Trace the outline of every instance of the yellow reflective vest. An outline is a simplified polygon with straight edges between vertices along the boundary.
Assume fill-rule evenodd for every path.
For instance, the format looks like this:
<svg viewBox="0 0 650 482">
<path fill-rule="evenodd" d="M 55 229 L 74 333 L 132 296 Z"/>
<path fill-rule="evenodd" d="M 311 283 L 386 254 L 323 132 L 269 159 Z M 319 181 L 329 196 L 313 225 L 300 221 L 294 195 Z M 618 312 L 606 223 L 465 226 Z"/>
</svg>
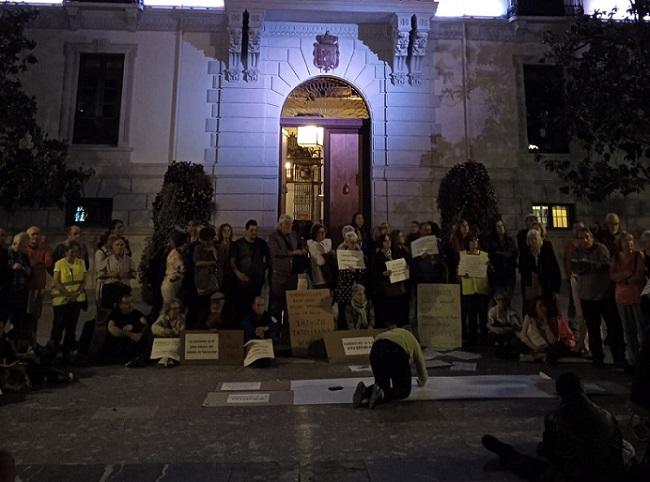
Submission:
<svg viewBox="0 0 650 482">
<path fill-rule="evenodd" d="M 65 258 L 55 262 L 54 271 L 60 273 L 60 284 L 68 291 L 76 291 L 80 286 L 85 276 L 86 270 L 85 265 L 83 260 L 79 258 L 75 259 L 74 263 L 71 267 Z M 64 297 L 54 285 L 51 290 L 52 300 L 52 306 L 58 306 L 68 304 L 75 302 L 82 302 L 86 300 L 86 296 L 84 290 L 79 294 L 76 299 L 71 299 Z"/>
</svg>

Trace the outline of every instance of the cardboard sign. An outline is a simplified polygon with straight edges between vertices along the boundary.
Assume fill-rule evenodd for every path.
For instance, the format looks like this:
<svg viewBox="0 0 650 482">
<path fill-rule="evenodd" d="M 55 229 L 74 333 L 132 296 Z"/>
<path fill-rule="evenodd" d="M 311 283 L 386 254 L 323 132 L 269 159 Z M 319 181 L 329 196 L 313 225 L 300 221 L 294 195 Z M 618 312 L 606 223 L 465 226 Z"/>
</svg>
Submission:
<svg viewBox="0 0 650 482">
<path fill-rule="evenodd" d="M 245 394 L 229 394 L 226 403 L 231 404 L 251 404 L 268 403 L 270 398 L 270 393 L 247 393 Z"/>
<path fill-rule="evenodd" d="M 258 360 L 263 359 L 275 358 L 272 340 L 270 339 L 263 339 L 261 340 L 250 340 L 244 345 L 246 352 L 246 356 L 242 366 L 246 367 Z"/>
<path fill-rule="evenodd" d="M 181 338 L 154 338 L 150 358 L 152 360 L 164 358 L 169 358 L 180 362 L 181 356 L 180 352 L 181 350 Z"/>
<path fill-rule="evenodd" d="M 462 346 L 462 335 L 460 309 L 460 286 L 455 284 L 419 284 L 417 288 L 417 308 L 418 332 L 420 341 L 423 345 L 428 347 L 453 349 Z"/>
<path fill-rule="evenodd" d="M 305 356 L 315 349 L 314 344 L 322 339 L 324 334 L 333 331 L 335 327 L 331 305 L 331 297 L 329 289 L 321 289 L 317 290 L 295 290 L 286 292 L 287 308 L 289 319 L 290 341 L 293 356 Z"/>
<path fill-rule="evenodd" d="M 437 240 L 436 236 L 430 235 L 421 237 L 411 242 L 411 252 L 413 258 L 425 255 L 425 254 L 434 255 L 439 254 Z"/>
<path fill-rule="evenodd" d="M 210 330 L 208 331 L 186 331 L 182 336 L 182 347 L 181 354 L 183 363 L 206 364 L 237 365 L 241 365 L 243 358 L 243 343 L 244 335 L 242 330 L 224 330 L 218 331 Z"/>
<path fill-rule="evenodd" d="M 340 270 L 349 268 L 354 269 L 366 269 L 363 252 L 360 250 L 350 250 L 340 249 L 336 251 L 338 267 Z"/>
<path fill-rule="evenodd" d="M 375 329 L 368 330 L 341 330 L 328 333 L 323 336 L 327 353 L 329 363 L 358 363 L 363 364 L 369 362 L 369 355 L 375 337 L 385 330 Z"/>
</svg>

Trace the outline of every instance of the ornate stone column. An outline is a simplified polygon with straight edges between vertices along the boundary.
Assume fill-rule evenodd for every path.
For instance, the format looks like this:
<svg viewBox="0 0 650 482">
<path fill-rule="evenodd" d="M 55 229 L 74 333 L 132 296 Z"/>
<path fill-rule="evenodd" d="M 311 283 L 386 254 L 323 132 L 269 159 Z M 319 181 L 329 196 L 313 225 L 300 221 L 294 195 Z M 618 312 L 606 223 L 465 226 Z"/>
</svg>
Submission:
<svg viewBox="0 0 650 482">
<path fill-rule="evenodd" d="M 412 48 L 411 52 L 410 63 L 409 81 L 413 85 L 418 85 L 423 81 L 422 64 L 427 52 L 428 39 L 430 28 L 430 16 L 417 14 L 413 16 L 412 25 L 413 29 L 411 33 Z"/>
<path fill-rule="evenodd" d="M 229 45 L 228 50 L 229 54 L 228 65 L 225 71 L 225 80 L 230 81 L 239 80 L 242 69 L 241 55 L 242 53 L 242 46 L 243 12 L 230 12 L 228 15 L 228 25 L 227 29 L 229 37 Z"/>
<path fill-rule="evenodd" d="M 247 64 L 244 73 L 246 81 L 257 81 L 258 77 L 258 70 L 261 48 L 261 42 L 264 19 L 264 11 L 249 11 L 248 37 Z"/>
<path fill-rule="evenodd" d="M 398 85 L 405 83 L 407 74 L 407 64 L 411 25 L 411 15 L 394 14 L 392 18 L 391 31 L 392 29 L 393 59 L 392 72 L 390 75 L 393 84 Z"/>
</svg>

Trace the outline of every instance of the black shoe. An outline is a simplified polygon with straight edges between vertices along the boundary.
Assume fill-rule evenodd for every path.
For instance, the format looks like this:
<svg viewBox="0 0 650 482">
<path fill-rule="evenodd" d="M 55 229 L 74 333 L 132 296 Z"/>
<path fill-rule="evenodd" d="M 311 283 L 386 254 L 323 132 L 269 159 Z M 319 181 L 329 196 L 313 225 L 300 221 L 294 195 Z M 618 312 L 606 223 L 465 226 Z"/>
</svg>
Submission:
<svg viewBox="0 0 650 482">
<path fill-rule="evenodd" d="M 369 408 L 373 410 L 376 405 L 376 404 L 381 402 L 385 397 L 383 390 L 376 384 L 374 384 L 372 388 L 372 394 L 371 392 L 368 404 L 369 402 Z"/>
<path fill-rule="evenodd" d="M 489 451 L 494 453 L 503 459 L 507 459 L 513 455 L 513 451 L 512 447 L 500 441 L 495 437 L 491 435 L 487 434 L 482 437 L 481 441 L 484 447 Z"/>
<path fill-rule="evenodd" d="M 358 408 L 362 405 L 364 397 L 366 391 L 366 387 L 364 383 L 363 382 L 359 382 L 354 392 L 353 397 L 353 408 Z"/>
</svg>

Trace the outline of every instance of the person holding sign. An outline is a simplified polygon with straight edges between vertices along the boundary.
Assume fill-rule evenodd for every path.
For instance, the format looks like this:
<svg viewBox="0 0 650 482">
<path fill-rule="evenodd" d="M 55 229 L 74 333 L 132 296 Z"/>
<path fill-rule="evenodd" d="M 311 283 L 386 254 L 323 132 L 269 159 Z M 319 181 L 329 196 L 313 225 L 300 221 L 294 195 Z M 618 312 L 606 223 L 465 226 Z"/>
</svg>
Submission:
<svg viewBox="0 0 650 482">
<path fill-rule="evenodd" d="M 353 408 L 360 408 L 366 401 L 371 410 L 379 403 L 383 403 L 393 400 L 399 400 L 407 398 L 411 391 L 411 363 L 415 364 L 418 376 L 417 383 L 421 387 L 426 384 L 428 377 L 424 356 L 419 343 L 412 333 L 402 328 L 394 328 L 377 335 L 371 349 L 370 356 L 370 362 L 375 380 L 374 384 L 368 387 L 362 382 L 358 384 L 353 396 Z"/>
<path fill-rule="evenodd" d="M 391 238 L 387 235 L 382 235 L 378 240 L 380 246 L 374 256 L 372 261 L 371 270 L 374 292 L 374 300 L 376 308 L 377 320 L 377 327 L 381 328 L 393 325 L 402 326 L 408 323 L 409 305 L 408 290 L 404 281 L 399 281 L 395 283 L 391 283 L 390 279 L 392 272 L 386 265 L 394 260 L 391 247 Z"/>
<path fill-rule="evenodd" d="M 339 266 L 336 286 L 334 290 L 334 300 L 338 308 L 338 327 L 343 329 L 347 326 L 344 315 L 346 307 L 350 302 L 352 295 L 352 288 L 353 284 L 362 282 L 364 276 L 365 270 L 361 268 L 353 268 L 351 267 L 343 268 Z M 354 230 L 346 231 L 344 227 L 344 241 L 338 248 L 337 253 L 341 250 L 355 251 L 362 254 L 361 250 L 358 244 L 358 237 Z"/>
<path fill-rule="evenodd" d="M 345 318 L 348 330 L 353 330 L 370 329 L 374 328 L 375 322 L 375 312 L 372 302 L 366 297 L 364 285 L 359 284 L 352 285 L 352 296 L 351 301 L 345 309 Z"/>
<path fill-rule="evenodd" d="M 109 317 L 106 341 L 104 347 L 104 354 L 107 359 L 122 363 L 126 360 L 125 367 L 132 368 L 145 366 L 149 344 L 148 333 L 149 329 L 144 315 L 133 307 L 131 294 L 124 294 L 119 300 L 115 309 Z"/>
<path fill-rule="evenodd" d="M 182 311 L 182 303 L 178 300 L 173 300 L 164 310 L 151 328 L 152 333 L 155 338 L 178 338 L 185 329 L 185 317 Z M 178 365 L 177 361 L 171 358 L 164 357 L 160 359 L 159 364 L 168 367 L 172 367 Z"/>
<path fill-rule="evenodd" d="M 463 329 L 463 339 L 469 345 L 474 345 L 477 341 L 478 328 L 480 327 L 481 337 L 483 344 L 487 344 L 487 319 L 489 287 L 487 277 L 470 276 L 470 273 L 461 273 L 459 269 L 459 277 L 461 284 L 461 317 Z M 469 233 L 465 239 L 465 251 L 460 252 L 461 260 L 464 256 L 471 257 L 477 257 L 486 267 L 489 261 L 487 253 L 479 249 L 479 241 L 478 236 L 474 233 Z"/>
</svg>

